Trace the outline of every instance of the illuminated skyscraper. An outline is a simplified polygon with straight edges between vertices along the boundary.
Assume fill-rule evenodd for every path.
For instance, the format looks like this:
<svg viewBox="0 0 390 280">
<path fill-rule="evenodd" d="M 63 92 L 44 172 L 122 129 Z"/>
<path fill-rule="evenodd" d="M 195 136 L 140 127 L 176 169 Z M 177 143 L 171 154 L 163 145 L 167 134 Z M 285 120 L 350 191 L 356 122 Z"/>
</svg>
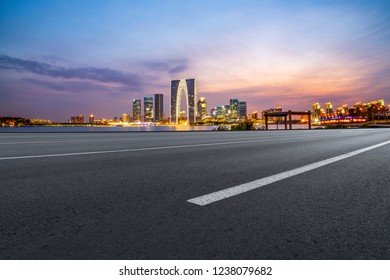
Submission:
<svg viewBox="0 0 390 280">
<path fill-rule="evenodd" d="M 233 120 L 237 119 L 239 116 L 239 107 L 240 103 L 238 99 L 230 99 L 230 119 Z"/>
<path fill-rule="evenodd" d="M 133 121 L 136 122 L 141 121 L 141 100 L 133 100 Z"/>
<path fill-rule="evenodd" d="M 155 114 L 154 119 L 155 122 L 158 122 L 163 120 L 163 94 L 155 94 L 154 113 Z"/>
<path fill-rule="evenodd" d="M 145 97 L 144 98 L 144 121 L 147 122 L 153 122 L 154 118 L 153 105 L 153 97 L 151 96 L 147 96 Z"/>
<path fill-rule="evenodd" d="M 203 97 L 201 97 L 199 101 L 198 99 L 197 106 L 197 110 L 200 117 L 201 118 L 205 117 L 207 114 L 207 102 L 205 98 Z"/>
<path fill-rule="evenodd" d="M 331 102 L 327 102 L 326 105 L 326 114 L 330 115 L 334 114 L 333 105 Z"/>
<path fill-rule="evenodd" d="M 89 117 L 89 123 L 92 124 L 94 123 L 94 116 L 92 113 Z"/>
<path fill-rule="evenodd" d="M 247 102 L 245 101 L 240 101 L 239 104 L 239 117 L 247 117 Z"/>
<path fill-rule="evenodd" d="M 186 98 L 186 105 L 188 122 L 191 124 L 196 122 L 196 117 L 197 113 L 196 102 L 197 98 L 196 79 L 182 79 L 180 80 L 172 80 L 171 83 L 171 123 L 177 124 L 179 116 L 181 100 L 183 93 Z"/>
<path fill-rule="evenodd" d="M 317 121 L 321 119 L 321 111 L 320 104 L 318 103 L 314 103 L 312 109 L 313 109 L 312 112 L 312 116 L 313 120 Z"/>
</svg>

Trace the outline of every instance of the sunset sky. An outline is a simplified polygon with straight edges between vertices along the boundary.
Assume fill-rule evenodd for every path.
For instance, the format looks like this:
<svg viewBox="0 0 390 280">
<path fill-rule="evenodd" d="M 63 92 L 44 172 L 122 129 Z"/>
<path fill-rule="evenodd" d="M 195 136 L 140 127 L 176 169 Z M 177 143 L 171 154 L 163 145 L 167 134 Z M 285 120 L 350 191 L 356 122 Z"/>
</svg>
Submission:
<svg viewBox="0 0 390 280">
<path fill-rule="evenodd" d="M 1 0 L 0 8 L 0 115 L 49 119 L 53 121 L 67 121 L 71 115 L 95 114 L 96 118 L 110 118 L 131 112 L 131 100 L 158 93 L 164 93 L 165 113 L 169 116 L 170 84 L 171 79 L 197 78 L 199 96 L 206 97 L 209 107 L 228 104 L 231 98 L 248 101 L 248 113 L 281 106 L 285 109 L 309 110 L 313 103 L 332 101 L 336 107 L 346 103 L 351 106 L 357 101 L 370 101 L 384 98 L 386 103 L 390 102 L 390 0 L 320 1 L 205 0 L 75 1 L 36 1 Z"/>
</svg>

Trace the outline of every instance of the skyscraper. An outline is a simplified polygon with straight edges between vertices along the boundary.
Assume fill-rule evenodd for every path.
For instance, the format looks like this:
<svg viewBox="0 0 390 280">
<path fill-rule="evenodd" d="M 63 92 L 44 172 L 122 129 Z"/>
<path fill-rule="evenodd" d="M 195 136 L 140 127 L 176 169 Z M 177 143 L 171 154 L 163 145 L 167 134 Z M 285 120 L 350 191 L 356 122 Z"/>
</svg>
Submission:
<svg viewBox="0 0 390 280">
<path fill-rule="evenodd" d="M 133 121 L 136 122 L 141 121 L 141 100 L 133 100 Z"/>
<path fill-rule="evenodd" d="M 247 102 L 245 101 L 240 101 L 239 104 L 239 115 L 240 119 L 242 117 L 247 117 Z"/>
<path fill-rule="evenodd" d="M 327 102 L 326 105 L 326 114 L 331 115 L 334 113 L 333 108 L 333 104 L 331 102 Z"/>
<path fill-rule="evenodd" d="M 321 111 L 320 104 L 318 103 L 314 103 L 312 109 L 313 109 L 312 112 L 312 116 L 313 120 L 316 120 L 317 121 L 321 119 Z"/>
<path fill-rule="evenodd" d="M 145 97 L 144 98 L 144 121 L 147 122 L 153 122 L 154 118 L 153 105 L 153 97 L 151 96 L 147 96 Z"/>
<path fill-rule="evenodd" d="M 230 119 L 233 120 L 237 119 L 239 116 L 239 105 L 240 103 L 238 99 L 230 99 Z"/>
<path fill-rule="evenodd" d="M 178 123 L 180 109 L 181 99 L 183 94 L 186 96 L 187 106 L 186 105 L 188 122 L 191 124 L 196 122 L 196 118 L 197 112 L 196 103 L 197 97 L 196 80 L 194 79 L 183 79 L 179 80 L 172 80 L 171 83 L 171 123 Z"/>
<path fill-rule="evenodd" d="M 197 110 L 200 118 L 204 118 L 207 114 L 207 102 L 205 98 L 203 97 L 201 97 L 199 101 L 198 99 L 197 106 Z"/>
<path fill-rule="evenodd" d="M 156 122 L 162 121 L 163 119 L 163 94 L 155 94 L 154 113 L 155 113 L 154 120 Z"/>
</svg>

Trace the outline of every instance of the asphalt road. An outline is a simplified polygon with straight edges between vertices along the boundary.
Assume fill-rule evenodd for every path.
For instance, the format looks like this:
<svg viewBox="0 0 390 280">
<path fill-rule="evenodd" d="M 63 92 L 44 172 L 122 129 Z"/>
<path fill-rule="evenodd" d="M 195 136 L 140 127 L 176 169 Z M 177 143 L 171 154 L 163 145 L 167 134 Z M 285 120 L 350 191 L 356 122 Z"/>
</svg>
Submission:
<svg viewBox="0 0 390 280">
<path fill-rule="evenodd" d="M 283 180 L 203 206 L 187 202 L 193 198 L 246 183 L 338 156 L 390 140 L 390 129 L 351 129 L 347 130 L 321 130 L 226 132 L 72 133 L 0 133 L 0 259 L 390 259 L 390 144 L 385 145 Z"/>
</svg>

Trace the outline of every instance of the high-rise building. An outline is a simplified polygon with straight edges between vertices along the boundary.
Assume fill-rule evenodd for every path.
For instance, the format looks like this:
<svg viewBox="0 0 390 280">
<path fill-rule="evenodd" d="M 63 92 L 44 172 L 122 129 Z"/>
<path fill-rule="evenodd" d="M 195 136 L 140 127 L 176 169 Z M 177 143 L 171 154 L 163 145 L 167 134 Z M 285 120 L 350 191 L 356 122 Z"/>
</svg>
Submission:
<svg viewBox="0 0 390 280">
<path fill-rule="evenodd" d="M 237 119 L 239 116 L 239 105 L 240 103 L 238 99 L 230 99 L 230 119 L 233 120 Z"/>
<path fill-rule="evenodd" d="M 318 103 L 314 103 L 312 107 L 312 116 L 313 120 L 317 121 L 321 119 L 321 111 L 320 104 Z"/>
<path fill-rule="evenodd" d="M 205 98 L 203 97 L 202 97 L 198 100 L 197 105 L 197 110 L 200 118 L 204 118 L 207 114 L 207 102 Z"/>
<path fill-rule="evenodd" d="M 225 118 L 226 116 L 226 107 L 224 106 L 217 106 L 216 109 L 217 107 L 216 114 L 216 118 L 221 119 L 221 118 Z"/>
<path fill-rule="evenodd" d="M 181 100 L 183 93 L 187 98 L 187 115 L 188 123 L 192 124 L 196 122 L 197 108 L 196 104 L 197 96 L 196 79 L 182 79 L 180 80 L 172 80 L 171 83 L 171 123 L 178 123 L 180 108 Z"/>
<path fill-rule="evenodd" d="M 334 114 L 333 105 L 331 102 L 327 102 L 326 105 L 326 113 L 327 115 L 331 115 Z"/>
<path fill-rule="evenodd" d="M 133 120 L 134 122 L 138 122 L 141 121 L 141 100 L 133 100 Z"/>
<path fill-rule="evenodd" d="M 154 120 L 155 122 L 159 122 L 163 120 L 163 94 L 155 94 L 154 107 Z"/>
<path fill-rule="evenodd" d="M 89 123 L 92 124 L 94 123 L 94 116 L 92 113 L 89 117 Z"/>
<path fill-rule="evenodd" d="M 247 102 L 245 101 L 239 101 L 239 115 L 240 119 L 242 117 L 247 117 Z"/>
<path fill-rule="evenodd" d="M 84 116 L 81 114 L 77 116 L 71 116 L 71 121 L 69 122 L 73 123 L 82 124 L 84 123 Z"/>
<path fill-rule="evenodd" d="M 154 118 L 153 103 L 153 97 L 151 96 L 147 96 L 145 97 L 144 98 L 144 121 L 147 122 L 153 122 Z"/>
<path fill-rule="evenodd" d="M 126 113 L 124 113 L 122 118 L 122 122 L 127 123 L 131 122 L 130 121 L 130 115 Z"/>
</svg>

